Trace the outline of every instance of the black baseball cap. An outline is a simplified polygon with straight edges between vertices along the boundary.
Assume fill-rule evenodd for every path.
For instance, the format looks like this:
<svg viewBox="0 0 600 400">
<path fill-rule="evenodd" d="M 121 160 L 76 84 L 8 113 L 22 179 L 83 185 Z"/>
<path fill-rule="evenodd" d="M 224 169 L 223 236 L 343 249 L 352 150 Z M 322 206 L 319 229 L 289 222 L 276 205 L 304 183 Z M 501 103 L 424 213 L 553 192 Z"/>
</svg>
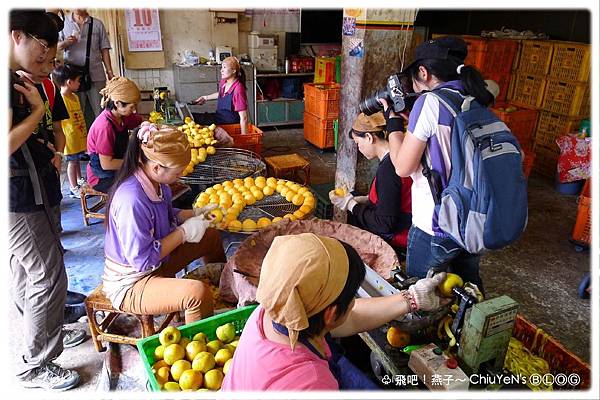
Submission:
<svg viewBox="0 0 600 400">
<path fill-rule="evenodd" d="M 451 60 L 456 62 L 457 66 L 463 63 L 467 55 L 468 50 L 465 41 L 461 38 L 457 36 L 445 36 L 429 40 L 420 44 L 415 50 L 415 60 L 407 66 L 402 72 L 404 74 L 408 72 L 418 61 L 425 59 L 432 59 Z"/>
</svg>

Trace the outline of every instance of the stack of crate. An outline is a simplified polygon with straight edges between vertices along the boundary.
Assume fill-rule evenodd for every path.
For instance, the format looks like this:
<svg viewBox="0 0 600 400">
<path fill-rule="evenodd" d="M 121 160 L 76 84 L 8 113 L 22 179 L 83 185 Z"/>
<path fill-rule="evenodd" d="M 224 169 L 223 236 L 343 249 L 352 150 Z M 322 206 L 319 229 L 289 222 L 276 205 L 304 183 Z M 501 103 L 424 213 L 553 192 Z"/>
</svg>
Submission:
<svg viewBox="0 0 600 400">
<path fill-rule="evenodd" d="M 506 100 L 509 89 L 513 64 L 519 48 L 519 42 L 514 40 L 500 39 L 492 39 L 471 35 L 461 35 L 460 37 L 465 41 L 468 51 L 467 57 L 464 62 L 465 65 L 470 65 L 476 67 L 482 74 L 484 78 L 494 80 L 499 86 L 500 90 L 496 100 L 501 102 Z M 433 39 L 443 36 L 448 36 L 445 34 L 432 34 Z"/>
<path fill-rule="evenodd" d="M 467 44 L 468 52 L 465 64 L 475 66 L 482 74 L 484 78 L 494 80 L 499 86 L 500 90 L 496 100 L 501 102 L 506 100 L 511 78 L 511 72 L 515 56 L 517 54 L 519 43 L 513 40 L 499 39 L 491 39 L 466 35 L 462 37 Z"/>
<path fill-rule="evenodd" d="M 305 106 L 304 113 L 304 137 L 307 141 L 320 149 L 325 149 L 334 147 L 335 143 L 334 130 L 334 120 L 338 119 L 339 113 L 340 89 L 340 85 L 336 83 L 319 84 L 311 83 L 304 83 Z"/>
<path fill-rule="evenodd" d="M 526 108 L 538 110 L 539 114 L 534 141 L 534 150 L 536 155 L 535 170 L 548 177 L 555 177 L 559 150 L 556 141 L 557 137 L 577 130 L 581 120 L 590 115 L 590 92 L 589 79 L 591 59 L 591 49 L 589 45 L 569 42 L 542 40 L 523 40 L 521 47 L 518 62 L 509 90 L 510 103 Z"/>
</svg>

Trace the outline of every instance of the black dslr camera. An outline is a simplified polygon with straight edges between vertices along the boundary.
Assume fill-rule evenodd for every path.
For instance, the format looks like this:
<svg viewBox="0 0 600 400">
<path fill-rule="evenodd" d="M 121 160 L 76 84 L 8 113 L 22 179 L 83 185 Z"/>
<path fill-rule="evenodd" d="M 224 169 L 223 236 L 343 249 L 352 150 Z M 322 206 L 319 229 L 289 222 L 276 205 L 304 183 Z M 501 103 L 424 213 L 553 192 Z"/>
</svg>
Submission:
<svg viewBox="0 0 600 400">
<path fill-rule="evenodd" d="M 378 98 L 386 99 L 396 114 L 406 110 L 410 110 L 419 94 L 413 92 L 410 78 L 406 75 L 402 74 L 394 74 L 388 77 L 386 87 L 378 90 L 371 96 L 363 100 L 359 105 L 359 110 L 366 115 L 371 115 L 383 110 L 383 106 L 378 100 Z"/>
</svg>

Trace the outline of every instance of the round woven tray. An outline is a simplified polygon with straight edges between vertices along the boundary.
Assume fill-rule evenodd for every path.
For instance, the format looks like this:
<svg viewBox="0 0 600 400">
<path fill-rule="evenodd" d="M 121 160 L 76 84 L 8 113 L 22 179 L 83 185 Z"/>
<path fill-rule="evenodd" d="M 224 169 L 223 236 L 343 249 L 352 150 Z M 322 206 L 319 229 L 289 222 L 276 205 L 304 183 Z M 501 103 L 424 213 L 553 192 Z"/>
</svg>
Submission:
<svg viewBox="0 0 600 400">
<path fill-rule="evenodd" d="M 251 205 L 245 206 L 237 218 L 240 222 L 246 219 L 253 219 L 255 222 L 264 217 L 271 219 L 278 217 L 283 217 L 287 214 L 291 214 L 300 209 L 301 206 L 297 206 L 287 201 L 285 197 L 276 192 L 274 194 L 267 196 Z M 246 231 L 241 230 L 234 233 L 241 233 L 250 235 L 265 228 L 255 229 L 256 230 Z M 316 207 L 316 203 L 312 210 L 301 219 L 309 219 L 313 214 Z M 221 226 L 221 224 L 216 224 L 216 228 L 224 231 L 233 232 Z M 316 202 L 316 193 L 310 189 L 310 187 L 301 185 L 311 192 Z M 202 193 L 201 191 L 195 199 L 193 205 L 197 202 L 198 198 Z M 282 179 L 277 179 L 287 182 L 291 182 L 288 180 Z"/>
<path fill-rule="evenodd" d="M 352 226 L 334 221 L 317 219 L 294 221 L 284 219 L 255 233 L 244 241 L 233 256 L 229 258 L 221 276 L 220 286 L 221 294 L 226 301 L 237 302 L 239 307 L 257 302 L 255 296 L 263 260 L 273 240 L 277 236 L 310 232 L 320 235 L 332 237 L 347 243 L 356 249 L 363 261 L 385 279 L 389 279 L 391 270 L 399 266 L 399 261 L 395 252 L 383 239 L 376 235 Z"/>
<path fill-rule="evenodd" d="M 216 154 L 207 156 L 206 161 L 196 165 L 194 171 L 186 176 L 180 178 L 181 181 L 187 184 L 210 185 L 222 182 L 226 180 L 241 179 L 250 176 L 256 176 L 263 175 L 266 170 L 266 165 L 256 153 L 244 149 L 230 148 L 218 148 Z"/>
</svg>

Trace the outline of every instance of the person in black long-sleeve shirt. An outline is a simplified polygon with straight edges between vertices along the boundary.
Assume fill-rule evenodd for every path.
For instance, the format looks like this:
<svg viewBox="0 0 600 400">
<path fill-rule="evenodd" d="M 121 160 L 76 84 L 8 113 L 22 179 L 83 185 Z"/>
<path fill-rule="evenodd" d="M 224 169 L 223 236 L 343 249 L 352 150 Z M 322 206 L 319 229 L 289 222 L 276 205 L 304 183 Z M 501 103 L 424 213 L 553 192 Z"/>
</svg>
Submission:
<svg viewBox="0 0 600 400">
<path fill-rule="evenodd" d="M 389 155 L 389 145 L 385 128 L 385 120 L 382 114 L 378 113 L 368 116 L 360 113 L 354 122 L 349 134 L 358 146 L 359 151 L 368 159 L 378 158 L 380 162 L 375 177 L 371 183 L 368 196 L 355 196 L 348 194 L 338 197 L 333 190 L 330 194 L 330 200 L 341 209 L 348 211 L 348 223 L 378 235 L 388 242 L 398 252 L 402 254 L 407 245 L 407 238 L 412 219 L 411 210 L 411 189 L 412 181 L 410 177 L 402 178 L 397 175 Z"/>
</svg>

